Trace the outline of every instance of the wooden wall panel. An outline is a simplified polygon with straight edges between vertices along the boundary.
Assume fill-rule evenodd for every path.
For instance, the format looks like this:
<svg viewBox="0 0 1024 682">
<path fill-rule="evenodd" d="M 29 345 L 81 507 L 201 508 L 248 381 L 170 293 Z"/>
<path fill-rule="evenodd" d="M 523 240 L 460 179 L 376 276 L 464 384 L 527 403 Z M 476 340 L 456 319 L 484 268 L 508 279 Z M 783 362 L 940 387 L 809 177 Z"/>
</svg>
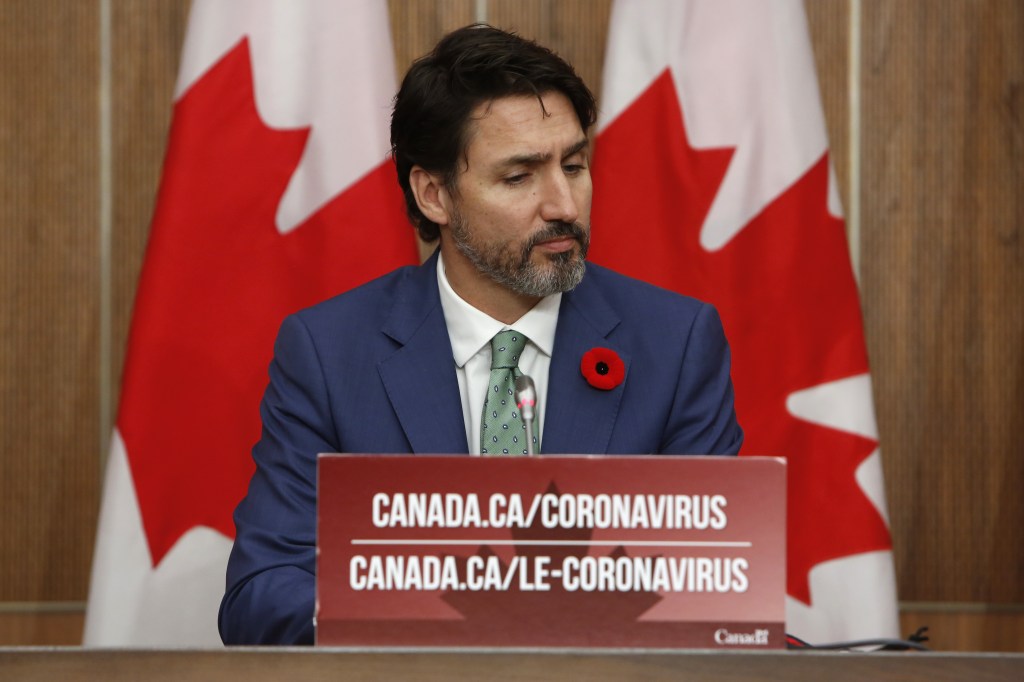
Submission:
<svg viewBox="0 0 1024 682">
<path fill-rule="evenodd" d="M 922 627 L 927 627 L 925 634 L 928 638 L 926 645 L 934 651 L 971 651 L 1024 652 L 1024 612 L 1018 609 L 1006 610 L 979 608 L 958 608 L 952 605 L 940 605 L 936 608 L 922 608 L 918 605 L 908 604 L 901 611 L 900 617 L 901 631 L 904 635 L 915 632 Z"/>
<path fill-rule="evenodd" d="M 0 601 L 77 600 L 84 594 L 98 500 L 96 451 L 99 437 L 97 410 L 98 305 L 97 232 L 97 110 L 98 16 L 95 1 L 10 0 L 0 10 L 0 61 L 4 65 L 0 88 L 0 275 L 3 279 L 0 306 L 0 504 Z"/>
<path fill-rule="evenodd" d="M 475 17 L 475 0 L 389 0 L 389 10 L 396 61 L 397 82 L 400 82 L 412 61 L 428 53 L 442 36 L 455 29 L 473 22 Z"/>
<path fill-rule="evenodd" d="M 22 612 L 0 611 L 0 646 L 75 646 L 81 643 L 84 624 L 84 612 L 79 606 L 70 606 L 66 608 L 34 608 Z"/>
<path fill-rule="evenodd" d="M 1024 255 L 1021 237 L 1024 215 L 1024 6 L 1016 0 L 917 2 L 870 0 L 864 3 L 863 122 L 863 292 L 902 600 L 1024 603 L 1024 322 Z"/>
<path fill-rule="evenodd" d="M 830 156 L 845 214 L 850 214 L 850 122 L 849 61 L 850 41 L 849 0 L 816 0 L 805 3 L 815 63 L 828 132 Z"/>
<path fill-rule="evenodd" d="M 550 48 L 569 61 L 600 102 L 601 78 L 611 7 L 611 0 L 490 0 L 488 12 L 488 22 L 506 30 L 513 30 L 526 38 L 533 39 Z"/>
</svg>

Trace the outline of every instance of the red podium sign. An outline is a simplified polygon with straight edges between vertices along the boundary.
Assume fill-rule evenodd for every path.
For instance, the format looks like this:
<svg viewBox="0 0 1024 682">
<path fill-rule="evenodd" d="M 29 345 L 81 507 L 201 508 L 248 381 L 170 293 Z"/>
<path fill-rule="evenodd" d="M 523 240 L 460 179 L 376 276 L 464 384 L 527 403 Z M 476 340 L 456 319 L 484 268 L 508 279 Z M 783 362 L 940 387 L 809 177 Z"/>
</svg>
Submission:
<svg viewBox="0 0 1024 682">
<path fill-rule="evenodd" d="M 317 644 L 353 646 L 451 646 L 709 648 L 782 648 L 784 644 L 785 547 L 785 462 L 774 458 L 634 456 L 620 457 L 517 457 L 321 455 L 319 462 L 317 598 Z"/>
</svg>

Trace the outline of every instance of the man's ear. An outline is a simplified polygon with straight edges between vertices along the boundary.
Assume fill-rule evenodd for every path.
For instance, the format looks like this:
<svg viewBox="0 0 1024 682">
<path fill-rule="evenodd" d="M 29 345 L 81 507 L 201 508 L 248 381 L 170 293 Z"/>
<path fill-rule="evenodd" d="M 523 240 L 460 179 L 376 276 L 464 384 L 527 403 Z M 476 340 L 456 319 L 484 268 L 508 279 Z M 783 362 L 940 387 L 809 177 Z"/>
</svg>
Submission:
<svg viewBox="0 0 1024 682">
<path fill-rule="evenodd" d="M 449 194 L 440 176 L 429 172 L 415 164 L 410 171 L 410 185 L 420 211 L 430 220 L 439 225 L 447 225 L 450 221 L 449 207 L 451 203 Z"/>
</svg>

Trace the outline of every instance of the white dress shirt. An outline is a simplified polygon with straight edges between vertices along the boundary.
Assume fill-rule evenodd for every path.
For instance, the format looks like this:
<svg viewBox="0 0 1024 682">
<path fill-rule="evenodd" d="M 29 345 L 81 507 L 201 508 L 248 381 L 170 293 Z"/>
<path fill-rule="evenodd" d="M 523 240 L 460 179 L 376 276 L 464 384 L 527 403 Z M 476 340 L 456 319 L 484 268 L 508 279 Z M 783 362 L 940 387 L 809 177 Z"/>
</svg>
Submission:
<svg viewBox="0 0 1024 682">
<path fill-rule="evenodd" d="M 484 401 L 490 377 L 491 353 L 490 341 L 495 334 L 506 329 L 514 329 L 527 337 L 528 341 L 519 361 L 519 369 L 534 380 L 537 396 L 537 420 L 540 445 L 538 452 L 543 453 L 543 431 L 549 371 L 561 297 L 561 292 L 546 297 L 512 325 L 507 325 L 474 308 L 455 293 L 446 277 L 442 258 L 438 256 L 437 277 L 441 303 L 452 347 L 470 453 L 479 456 L 481 423 Z"/>
</svg>

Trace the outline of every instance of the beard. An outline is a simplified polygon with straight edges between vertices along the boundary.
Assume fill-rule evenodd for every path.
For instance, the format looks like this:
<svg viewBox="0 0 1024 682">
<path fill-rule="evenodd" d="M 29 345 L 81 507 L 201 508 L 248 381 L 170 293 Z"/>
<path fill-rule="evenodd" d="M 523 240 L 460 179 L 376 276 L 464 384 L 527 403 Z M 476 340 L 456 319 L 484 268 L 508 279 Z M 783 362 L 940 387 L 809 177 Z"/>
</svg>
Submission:
<svg viewBox="0 0 1024 682">
<path fill-rule="evenodd" d="M 452 240 L 456 247 L 478 270 L 515 293 L 531 297 L 543 297 L 556 293 L 572 290 L 582 281 L 586 268 L 585 259 L 589 246 L 589 229 L 580 223 L 552 222 L 520 244 L 510 241 L 495 243 L 478 243 L 468 223 L 457 211 L 450 222 Z M 531 257 L 533 249 L 538 243 L 560 237 L 573 237 L 577 242 L 580 248 L 552 254 L 544 254 L 542 263 L 535 263 Z"/>
</svg>

